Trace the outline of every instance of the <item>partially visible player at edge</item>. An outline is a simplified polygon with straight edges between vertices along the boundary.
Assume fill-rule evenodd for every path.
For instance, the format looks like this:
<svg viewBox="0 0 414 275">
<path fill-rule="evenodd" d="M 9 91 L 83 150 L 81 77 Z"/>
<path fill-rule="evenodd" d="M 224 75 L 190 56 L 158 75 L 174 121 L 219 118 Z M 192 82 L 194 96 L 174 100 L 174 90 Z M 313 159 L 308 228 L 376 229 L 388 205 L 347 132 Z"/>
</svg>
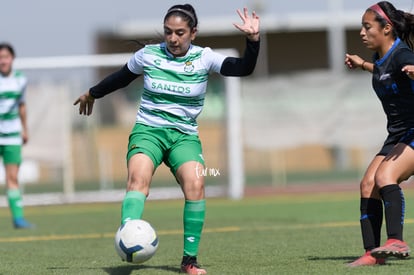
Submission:
<svg viewBox="0 0 414 275">
<path fill-rule="evenodd" d="M 380 264 L 385 264 L 385 257 L 392 256 L 403 258 L 409 255 L 410 249 L 403 239 L 403 229 L 405 206 L 403 193 L 399 184 L 414 174 L 414 71 L 414 59 L 412 34 L 414 34 L 414 15 L 396 9 L 390 2 L 382 1 L 368 8 L 362 18 L 362 27 L 360 35 L 365 46 L 374 51 L 373 62 L 367 61 L 356 55 L 347 54 L 345 60 L 346 65 L 350 68 L 361 68 L 372 73 L 372 85 L 382 105 L 387 118 L 387 127 L 388 135 L 382 148 L 369 165 L 360 185 L 361 198 L 360 205 L 361 216 L 360 221 L 365 254 L 350 264 L 350 267 Z M 385 209 L 386 230 L 388 238 L 384 245 L 380 246 L 381 227 Z"/>
<path fill-rule="evenodd" d="M 12 216 L 14 227 L 18 229 L 23 228 L 29 228 L 34 227 L 24 217 L 22 198 L 18 183 L 18 176 L 19 166 L 22 160 L 21 153 L 21 146 L 28 141 L 28 136 L 26 119 L 25 91 L 27 83 L 26 77 L 19 71 L 13 70 L 12 66 L 15 56 L 15 52 L 12 46 L 7 43 L 0 43 L 0 155 L 3 159 L 6 175 L 7 196 Z"/>
<path fill-rule="evenodd" d="M 185 198 L 183 218 L 184 230 L 184 246 L 181 270 L 188 274 L 207 274 L 206 270 L 200 267 L 197 260 L 200 239 L 205 217 L 205 209 L 204 178 L 195 172 L 204 165 L 201 145 L 198 135 L 196 118 L 202 110 L 209 73 L 215 72 L 225 76 L 246 76 L 251 74 L 255 67 L 259 50 L 259 18 L 254 11 L 250 16 L 247 9 L 237 11 L 243 23 L 233 25 L 246 35 L 246 48 L 242 58 L 228 57 L 214 51 L 207 47 L 205 48 L 194 45 L 192 41 L 196 38 L 198 21 L 194 8 L 190 4 L 172 6 L 167 12 L 164 18 L 164 43 L 148 45 L 134 54 L 125 66 L 118 71 L 108 76 L 75 101 L 74 105 L 79 104 L 79 114 L 90 115 L 93 108 L 94 100 L 126 86 L 139 76 L 143 74 L 144 89 L 136 119 L 136 123 L 129 137 L 127 160 L 128 173 L 127 192 L 122 204 L 121 219 L 122 224 L 131 219 L 140 219 L 144 209 L 144 203 L 148 195 L 152 176 L 157 167 L 163 162 L 168 166 L 181 188 Z"/>
</svg>

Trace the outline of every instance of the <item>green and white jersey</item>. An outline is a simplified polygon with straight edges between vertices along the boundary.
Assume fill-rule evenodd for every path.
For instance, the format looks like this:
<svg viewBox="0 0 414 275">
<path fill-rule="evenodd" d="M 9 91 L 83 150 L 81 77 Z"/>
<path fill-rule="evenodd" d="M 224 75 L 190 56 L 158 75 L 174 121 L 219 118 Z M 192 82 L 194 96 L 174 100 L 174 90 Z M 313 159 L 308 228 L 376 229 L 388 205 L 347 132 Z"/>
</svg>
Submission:
<svg viewBox="0 0 414 275">
<path fill-rule="evenodd" d="M 26 77 L 20 71 L 13 71 L 7 76 L 0 75 L 0 145 L 21 145 L 22 141 L 21 134 L 22 126 L 19 114 L 19 105 L 24 102 L 24 96 L 27 83 Z"/>
<path fill-rule="evenodd" d="M 128 63 L 128 69 L 135 74 L 143 74 L 144 80 L 144 90 L 142 95 L 141 102 L 135 122 L 155 127 L 175 128 L 184 133 L 191 134 L 198 134 L 196 119 L 201 112 L 203 107 L 209 73 L 212 72 L 220 72 L 221 66 L 226 56 L 215 52 L 208 48 L 191 45 L 186 55 L 182 57 L 174 57 L 167 51 L 165 43 L 148 45 L 135 53 Z"/>
</svg>

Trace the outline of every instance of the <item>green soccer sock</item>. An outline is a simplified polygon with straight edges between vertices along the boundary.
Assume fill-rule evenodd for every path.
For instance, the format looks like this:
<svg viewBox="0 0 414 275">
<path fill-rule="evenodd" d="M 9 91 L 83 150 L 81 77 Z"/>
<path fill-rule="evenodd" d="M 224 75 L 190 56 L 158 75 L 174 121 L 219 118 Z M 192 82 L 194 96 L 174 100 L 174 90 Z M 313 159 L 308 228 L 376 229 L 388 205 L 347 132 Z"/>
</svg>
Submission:
<svg viewBox="0 0 414 275">
<path fill-rule="evenodd" d="M 24 215 L 23 206 L 21 193 L 19 189 L 10 189 L 7 191 L 8 203 L 9 201 L 9 206 L 12 216 L 13 219 L 23 218 Z"/>
<path fill-rule="evenodd" d="M 126 194 L 122 203 L 121 218 L 121 224 L 123 224 L 127 221 L 133 219 L 141 219 L 144 208 L 145 201 L 146 199 L 146 195 L 141 192 L 137 191 L 128 191 Z"/>
<path fill-rule="evenodd" d="M 184 226 L 184 256 L 197 256 L 198 254 L 199 244 L 205 217 L 206 204 L 205 200 L 191 201 L 187 200 L 185 201 L 184 210 L 183 220 Z"/>
</svg>

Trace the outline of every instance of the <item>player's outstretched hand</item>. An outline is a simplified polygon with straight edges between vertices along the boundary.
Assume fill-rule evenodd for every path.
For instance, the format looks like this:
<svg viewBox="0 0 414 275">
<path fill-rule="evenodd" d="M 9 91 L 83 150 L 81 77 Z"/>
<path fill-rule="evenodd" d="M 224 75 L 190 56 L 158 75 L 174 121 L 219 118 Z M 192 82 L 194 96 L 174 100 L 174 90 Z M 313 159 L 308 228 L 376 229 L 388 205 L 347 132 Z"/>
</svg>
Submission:
<svg viewBox="0 0 414 275">
<path fill-rule="evenodd" d="M 245 7 L 242 13 L 238 8 L 237 12 L 243 22 L 243 24 L 239 24 L 233 23 L 234 26 L 242 32 L 245 33 L 249 40 L 256 41 L 260 40 L 259 39 L 260 27 L 260 21 L 259 17 L 254 10 L 251 15 L 252 16 L 250 16 L 247 8 Z"/>
<path fill-rule="evenodd" d="M 74 103 L 74 105 L 75 105 L 79 104 L 79 114 L 82 115 L 88 115 L 88 116 L 92 114 L 93 107 L 95 99 L 94 99 L 88 92 L 78 98 Z"/>
<path fill-rule="evenodd" d="M 414 65 L 407 65 L 403 67 L 402 70 L 402 71 L 406 73 L 409 78 L 414 79 Z"/>
</svg>

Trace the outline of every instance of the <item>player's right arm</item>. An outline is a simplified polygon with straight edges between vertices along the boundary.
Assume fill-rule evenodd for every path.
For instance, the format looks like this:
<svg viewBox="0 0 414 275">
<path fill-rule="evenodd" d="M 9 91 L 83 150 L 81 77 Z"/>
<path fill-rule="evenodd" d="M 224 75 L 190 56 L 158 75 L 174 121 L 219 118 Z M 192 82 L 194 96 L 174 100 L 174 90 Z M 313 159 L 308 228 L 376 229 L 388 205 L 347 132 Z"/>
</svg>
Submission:
<svg viewBox="0 0 414 275">
<path fill-rule="evenodd" d="M 372 73 L 373 72 L 374 64 L 363 59 L 357 55 L 354 55 L 346 54 L 345 61 L 345 65 L 349 68 L 351 69 L 360 68 L 363 70 L 364 70 L 368 71 Z"/>
<path fill-rule="evenodd" d="M 79 97 L 74 103 L 75 105 L 79 104 L 79 115 L 89 115 L 92 113 L 94 102 L 96 98 L 100 98 L 121 88 L 125 87 L 140 75 L 134 73 L 130 71 L 127 65 L 125 65 L 119 70 L 111 74 L 106 77 L 96 85 L 89 89 L 89 91 Z"/>
</svg>

